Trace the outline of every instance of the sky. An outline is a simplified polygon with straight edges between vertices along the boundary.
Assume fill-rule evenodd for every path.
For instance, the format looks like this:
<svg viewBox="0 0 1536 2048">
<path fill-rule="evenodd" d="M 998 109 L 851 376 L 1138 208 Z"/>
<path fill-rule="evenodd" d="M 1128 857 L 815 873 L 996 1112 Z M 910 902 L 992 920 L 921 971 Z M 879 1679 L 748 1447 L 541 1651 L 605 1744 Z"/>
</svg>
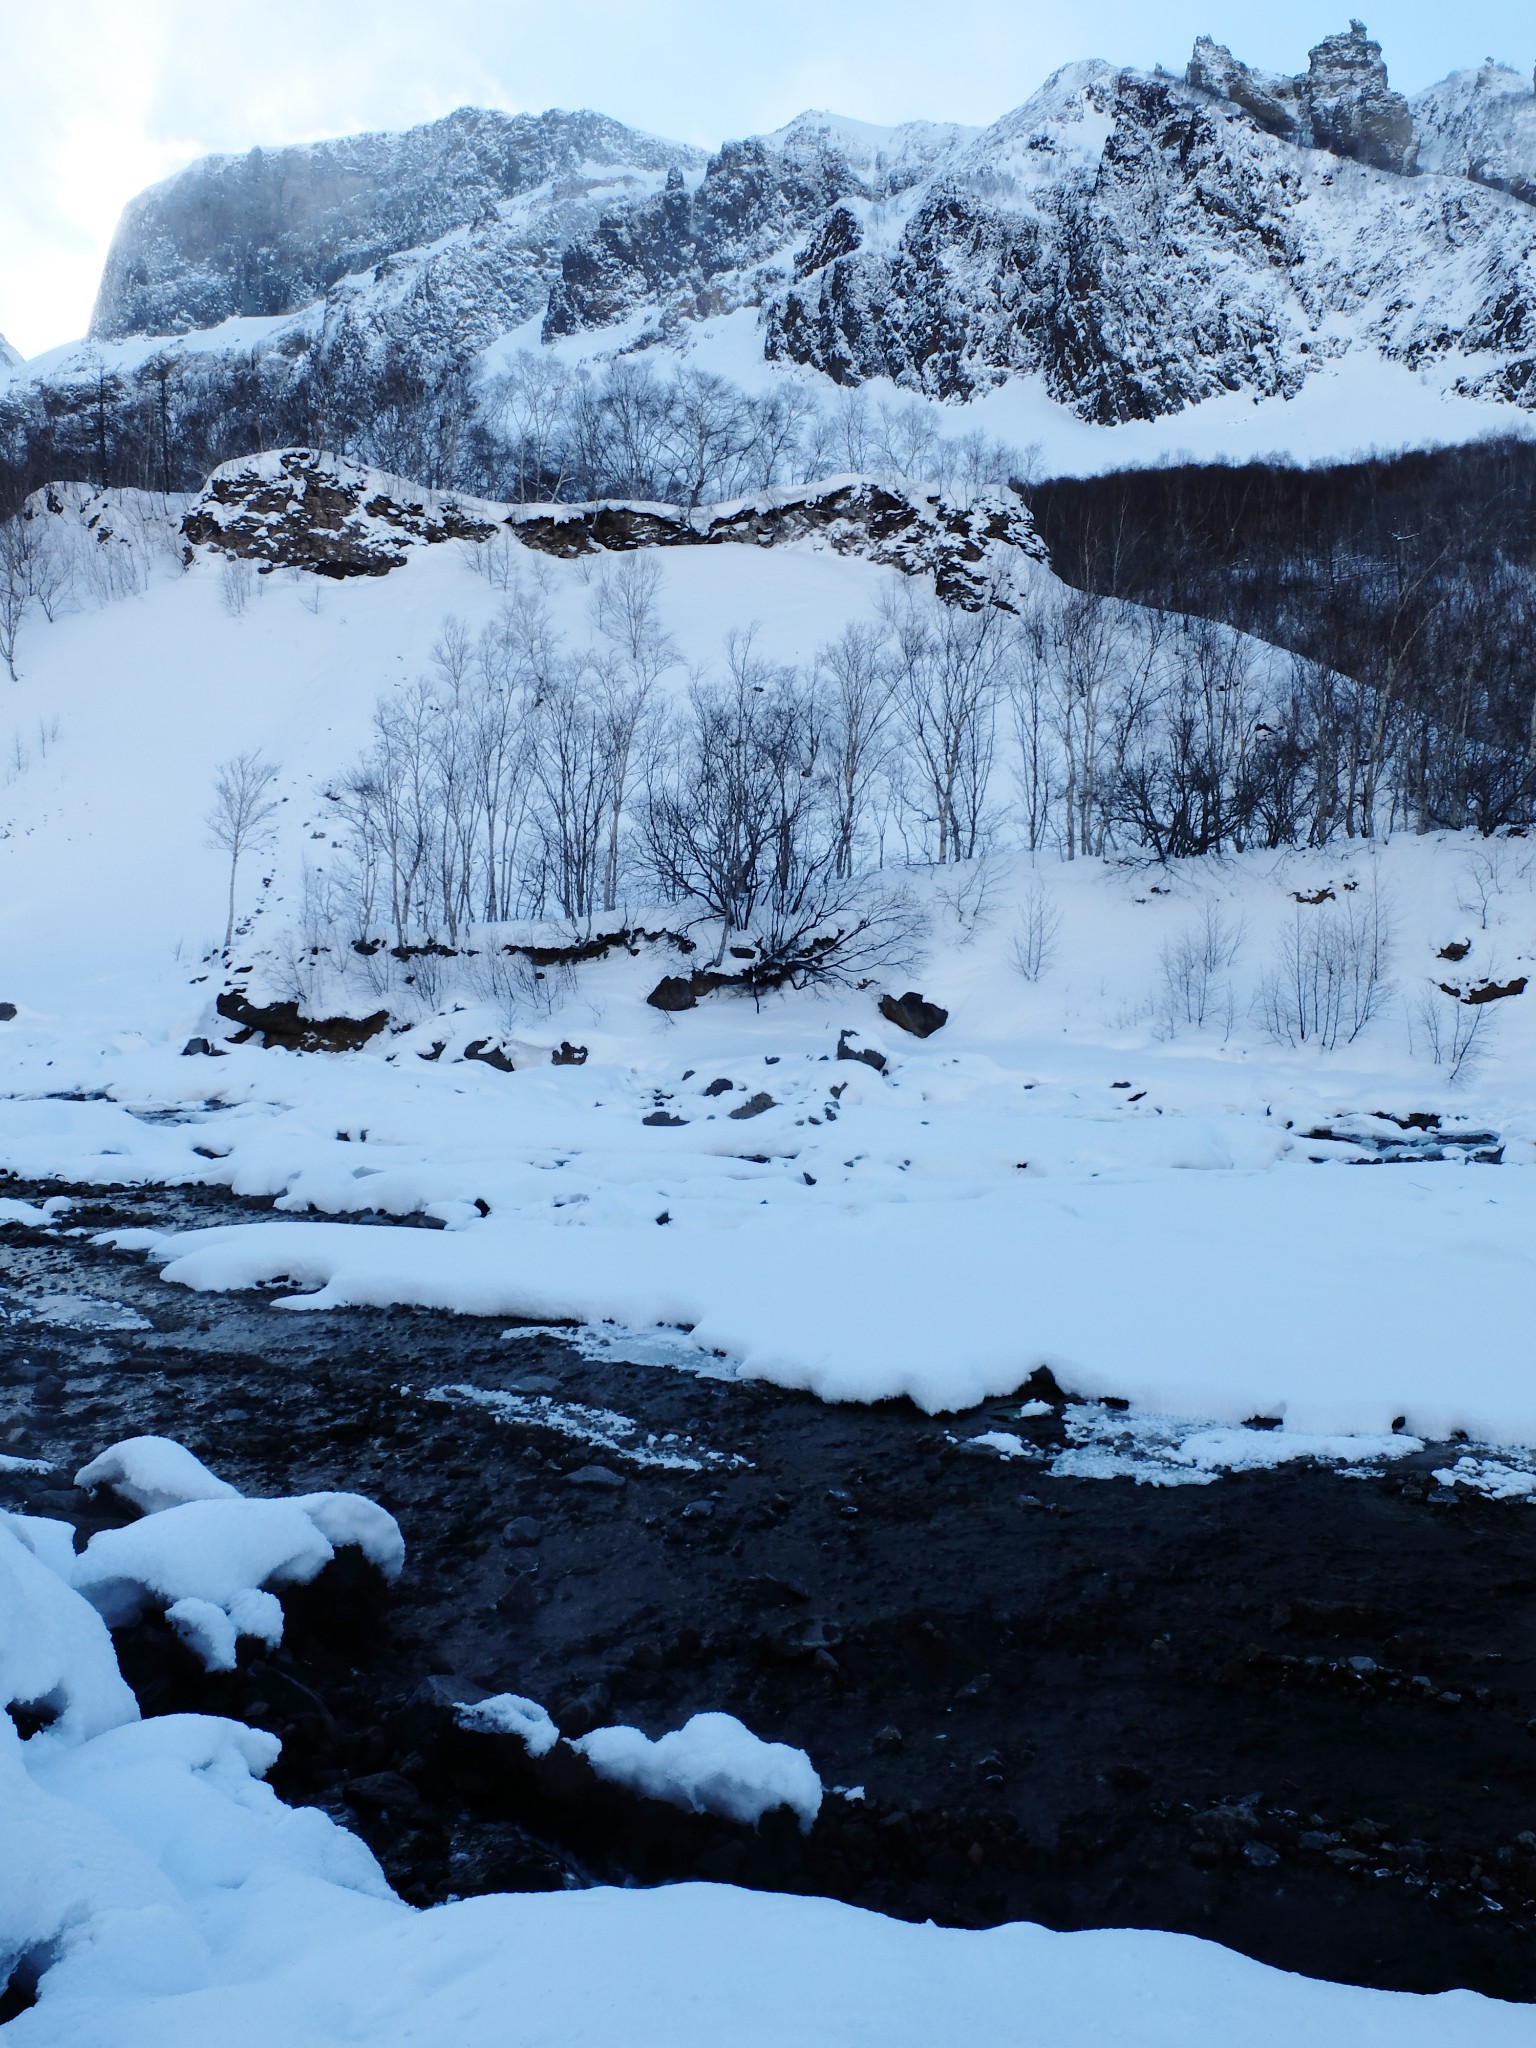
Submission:
<svg viewBox="0 0 1536 2048">
<path fill-rule="evenodd" d="M 26 356 L 83 334 L 106 250 L 124 202 L 200 155 L 422 122 L 469 103 L 519 110 L 588 106 L 650 131 L 703 145 L 776 127 L 809 106 L 883 123 L 924 116 L 984 124 L 1021 102 L 1058 64 L 1091 55 L 1138 67 L 1182 68 L 1195 35 L 1209 33 L 1261 68 L 1301 70 L 1310 44 L 1345 25 L 1348 0 L 1296 0 L 1284 9 L 1231 0 L 946 0 L 773 0 L 760 8 L 738 0 L 432 0 L 265 0 L 257 7 L 214 6 L 195 0 L 0 0 L 0 333 Z M 1397 85 L 1408 93 L 1491 55 L 1529 69 L 1536 54 L 1536 23 L 1528 0 L 1464 0 L 1455 8 L 1420 0 L 1377 1 L 1366 13 Z"/>
</svg>

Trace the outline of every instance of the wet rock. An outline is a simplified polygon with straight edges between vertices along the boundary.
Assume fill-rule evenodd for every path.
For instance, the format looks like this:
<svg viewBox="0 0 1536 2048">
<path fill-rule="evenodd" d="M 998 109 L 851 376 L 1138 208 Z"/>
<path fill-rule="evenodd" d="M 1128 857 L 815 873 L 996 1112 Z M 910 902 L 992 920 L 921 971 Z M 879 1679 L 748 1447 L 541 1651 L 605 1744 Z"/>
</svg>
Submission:
<svg viewBox="0 0 1536 2048">
<path fill-rule="evenodd" d="M 525 1515 L 513 1518 L 502 1529 L 502 1539 L 506 1544 L 516 1547 L 536 1546 L 543 1541 L 543 1526 L 537 1519 Z"/>
<path fill-rule="evenodd" d="M 409 1704 L 430 1707 L 451 1718 L 460 1705 L 473 1705 L 489 1696 L 486 1688 L 474 1680 L 455 1673 L 433 1673 L 424 1678 L 412 1693 Z"/>
<path fill-rule="evenodd" d="M 1242 1854 L 1245 1860 L 1254 1868 L 1272 1868 L 1280 1862 L 1279 1853 L 1270 1845 L 1259 1839 L 1251 1839 L 1243 1845 Z"/>
<path fill-rule="evenodd" d="M 601 1463 L 589 1463 L 565 1475 L 567 1484 L 596 1492 L 615 1492 L 624 1488 L 628 1484 L 625 1475 Z"/>
<path fill-rule="evenodd" d="M 612 1708 L 612 1696 L 607 1683 L 597 1681 L 561 1701 L 554 1718 L 567 1738 L 579 1737 L 604 1724 Z"/>
<path fill-rule="evenodd" d="M 427 1809 L 420 1790 L 397 1771 L 382 1771 L 349 1781 L 343 1791 L 349 1804 L 362 1812 L 381 1815 L 392 1820 L 410 1822 L 424 1817 Z"/>
<path fill-rule="evenodd" d="M 1103 1774 L 1106 1782 L 1119 1791 L 1136 1791 L 1146 1789 L 1151 1783 L 1150 1774 L 1143 1768 L 1130 1763 L 1122 1762 L 1108 1767 Z"/>
<path fill-rule="evenodd" d="M 881 997 L 879 1007 L 881 1017 L 920 1039 L 930 1037 L 947 1023 L 949 1013 L 941 1007 L 928 1001 L 917 991 L 909 991 L 899 998 L 887 994 Z"/>
</svg>

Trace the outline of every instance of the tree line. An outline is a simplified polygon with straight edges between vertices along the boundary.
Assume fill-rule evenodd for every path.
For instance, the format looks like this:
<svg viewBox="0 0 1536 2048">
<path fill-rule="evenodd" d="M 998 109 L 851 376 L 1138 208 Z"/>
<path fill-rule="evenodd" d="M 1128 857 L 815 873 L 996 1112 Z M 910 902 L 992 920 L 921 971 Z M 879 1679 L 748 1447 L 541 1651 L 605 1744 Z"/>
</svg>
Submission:
<svg viewBox="0 0 1536 2048">
<path fill-rule="evenodd" d="M 1289 687 L 1265 706 L 1258 809 L 1282 840 L 1314 844 L 1400 829 L 1525 828 L 1532 820 L 1536 781 L 1536 444 L 1507 440 L 1316 470 L 1272 464 L 1188 466 L 1042 484 L 1026 492 L 1058 573 L 1086 590 L 1226 622 L 1288 650 L 1294 657 Z"/>
<path fill-rule="evenodd" d="M 766 392 L 749 392 L 710 372 L 685 368 L 663 373 L 642 358 L 624 358 L 598 371 L 568 366 L 549 353 L 523 353 L 497 375 L 476 382 L 464 368 L 437 369 L 398 350 L 380 359 L 313 343 L 294 358 L 279 349 L 211 355 L 163 349 L 132 370 L 97 369 L 62 382 L 0 389 L 0 518 L 14 511 L 29 492 L 61 478 L 167 494 L 195 490 L 224 461 L 280 447 L 312 445 L 426 485 L 513 502 L 574 502 L 631 497 L 687 507 L 848 471 L 912 476 L 947 490 L 1016 479 L 1026 474 L 1032 458 L 974 429 L 945 435 L 922 400 L 873 401 L 862 391 L 824 393 L 786 378 Z"/>
</svg>

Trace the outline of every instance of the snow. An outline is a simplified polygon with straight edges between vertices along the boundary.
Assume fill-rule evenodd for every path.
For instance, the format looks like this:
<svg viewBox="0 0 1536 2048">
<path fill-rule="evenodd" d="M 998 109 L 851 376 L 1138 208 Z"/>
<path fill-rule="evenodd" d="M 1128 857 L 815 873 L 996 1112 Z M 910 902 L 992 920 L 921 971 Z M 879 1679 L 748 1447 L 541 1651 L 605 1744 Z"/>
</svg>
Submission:
<svg viewBox="0 0 1536 2048">
<path fill-rule="evenodd" d="M 147 1515 L 194 1500 L 238 1499 L 238 1490 L 214 1474 L 182 1444 L 164 1436 L 147 1435 L 121 1441 L 87 1463 L 75 1474 L 75 1486 L 88 1489 L 103 1486 Z"/>
<path fill-rule="evenodd" d="M 344 1223 L 264 1222 L 177 1233 L 120 1233 L 120 1241 L 146 1243 L 168 1280 L 200 1290 L 249 1288 L 281 1278 L 304 1291 L 276 1297 L 288 1309 L 405 1303 L 483 1314 L 689 1324 L 693 1341 L 728 1353 L 741 1373 L 837 1400 L 908 1398 L 932 1414 L 1011 1392 L 1044 1364 L 1073 1392 L 1129 1398 L 1148 1411 L 1234 1422 L 1268 1414 L 1303 1432 L 1384 1434 L 1400 1414 L 1417 1435 L 1442 1438 L 1458 1428 L 1487 1441 L 1536 1444 L 1536 1393 L 1523 1368 L 1523 1328 L 1536 1260 L 1536 1179 L 1521 1169 L 1493 1176 L 1453 1161 L 1372 1173 L 1284 1164 L 1258 1169 L 1218 1157 L 1196 1171 L 1128 1166 L 969 1185 L 916 1185 L 908 1198 L 878 1187 L 818 1201 L 767 1170 L 753 1182 L 774 1192 L 750 1221 L 724 1191 L 716 1211 L 708 1176 L 686 1210 L 680 1157 L 654 1197 L 675 1202 L 673 1226 L 492 1217 L 457 1231 L 399 1233 Z M 1468 1345 L 1467 1301 L 1476 1299 L 1479 1343 Z"/>
<path fill-rule="evenodd" d="M 4 790 L 4 990 L 20 1014 L 5 1026 L 0 1170 L 77 1182 L 190 1181 L 275 1201 L 272 1219 L 123 1237 L 190 1288 L 281 1286 L 286 1308 L 405 1303 L 582 1328 L 579 1347 L 867 1401 L 903 1394 L 937 1412 L 1013 1391 L 1044 1363 L 1075 1396 L 1128 1398 L 1138 1413 L 1227 1426 L 1274 1416 L 1293 1437 L 1467 1434 L 1488 1447 L 1536 1444 L 1536 1396 L 1522 1365 L 1536 1223 L 1536 1130 L 1526 1081 L 1536 1049 L 1536 996 L 1488 1004 L 1480 1060 L 1452 1082 L 1423 1035 L 1449 940 L 1472 942 L 1464 971 L 1508 979 L 1536 957 L 1536 867 L 1521 846 L 1444 835 L 1146 870 L 1003 854 L 969 871 L 912 876 L 930 930 L 895 988 L 919 987 L 951 1012 L 944 1030 L 920 1043 L 879 1018 L 879 988 L 771 994 L 757 1008 L 719 995 L 672 1019 L 643 1000 L 674 955 L 619 950 L 509 1015 L 463 982 L 430 1002 L 391 986 L 392 1029 L 357 1055 L 301 1055 L 233 1045 L 217 1060 L 181 1056 L 188 1039 L 227 1031 L 215 1012 L 221 880 L 200 816 L 217 761 L 251 746 L 281 763 L 282 836 L 242 892 L 257 914 L 234 959 L 280 993 L 292 972 L 305 862 L 331 857 L 321 790 L 359 746 L 377 690 L 421 672 L 447 612 L 477 633 L 501 601 L 453 546 L 419 548 L 398 571 L 303 597 L 310 580 L 274 574 L 241 619 L 223 614 L 210 561 L 25 632 L 9 710 L 19 743 L 57 720 L 57 737 Z M 803 660 L 902 586 L 895 572 L 806 542 L 661 552 L 662 616 L 688 663 L 714 661 L 729 627 L 756 620 L 765 657 Z M 1391 997 L 1356 1042 L 1327 1053 L 1272 1042 L 1255 999 L 1301 894 L 1380 897 L 1392 921 Z M 1209 905 L 1242 937 L 1219 1018 L 1198 1029 L 1171 1012 L 1161 961 Z M 1033 891 L 1060 913 L 1054 959 L 1033 983 L 1014 964 L 1021 906 Z M 575 640 L 589 630 L 590 566 L 540 558 L 553 615 Z M 646 1446 L 610 1418 L 570 1414 L 568 1428 L 609 1451 L 709 1459 L 706 1446 Z M 743 1125 L 703 1092 L 717 1076 L 775 1096 L 775 1108 Z M 516 1040 L 535 1063 L 505 1075 L 462 1057 L 478 1038 Z M 329 966 L 313 982 L 315 1002 L 367 1010 L 380 998 Z M 31 1228 L 68 1228 L 67 1209 L 34 1199 L 4 1213 Z M 889 1058 L 885 1075 L 835 1056 L 842 1033 Z M 1474 1166 L 1450 1141 L 1489 1132 L 1501 1166 Z M 589 1049 L 580 1068 L 540 1064 L 564 1038 Z M 449 1226 L 400 1229 L 346 1220 L 364 1212 Z M 625 912 L 659 929 L 674 912 L 637 903 Z M 1402 1122 L 1428 1114 L 1443 1121 L 1422 1143 Z M 1413 1139 L 1390 1167 L 1352 1164 Z M 646 1127 L 659 1096 L 680 1125 Z"/>
<path fill-rule="evenodd" d="M 548 1754 L 560 1740 L 560 1731 L 544 1707 L 531 1699 L 511 1693 L 500 1693 L 457 1709 L 456 1718 L 460 1726 L 473 1732 L 514 1735 L 520 1739 L 530 1756 L 538 1758 Z"/>
<path fill-rule="evenodd" d="M 75 1584 L 114 1627 L 134 1619 L 149 1601 L 175 1602 L 188 1597 L 225 1606 L 244 1590 L 270 1581 L 301 1584 L 313 1578 L 334 1556 L 332 1545 L 297 1500 L 195 1500 L 165 1510 L 122 1528 L 99 1531 L 88 1543 L 76 1567 Z"/>
<path fill-rule="evenodd" d="M 767 1812 L 785 1806 L 796 1814 L 803 1833 L 812 1827 L 822 1801 L 822 1783 L 805 1752 L 782 1743 L 762 1741 L 729 1713 L 707 1712 L 693 1715 L 685 1725 L 653 1741 L 636 1728 L 620 1725 L 597 1729 L 571 1745 L 585 1756 L 599 1775 L 645 1796 L 700 1813 L 710 1813 L 755 1826 Z"/>
<path fill-rule="evenodd" d="M 97 1612 L 71 1591 L 52 1565 L 58 1563 L 58 1550 L 40 1542 L 24 1526 L 25 1518 L 8 1515 L 0 1526 L 0 1709 L 19 1702 L 51 1708 L 53 1723 L 32 1739 L 48 1743 L 85 1739 L 137 1717 L 137 1704 L 119 1672 L 109 1633 Z M 0 1751 L 15 1726 L 0 1712 Z"/>
<path fill-rule="evenodd" d="M 1051 1458 L 1051 1476 L 1098 1479 L 1129 1478 L 1141 1484 L 1164 1486 L 1212 1484 L 1222 1473 L 1277 1469 L 1291 1463 L 1329 1464 L 1354 1472 L 1369 1471 L 1424 1450 L 1424 1441 L 1403 1431 L 1374 1435 L 1367 1432 L 1320 1434 L 1292 1428 L 1209 1428 L 1170 1416 L 1119 1414 L 1096 1404 L 1070 1404 L 1064 1417 L 1069 1447 Z"/>
<path fill-rule="evenodd" d="M 550 1396 L 455 1383 L 427 1389 L 427 1400 L 471 1403 L 485 1408 L 502 1419 L 547 1429 L 638 1467 L 682 1471 L 741 1468 L 750 1462 L 738 1455 L 717 1452 L 677 1432 L 641 1434 L 638 1423 L 618 1411 L 556 1400 Z"/>
<path fill-rule="evenodd" d="M 175 1630 L 209 1670 L 235 1670 L 239 1640 L 246 1636 L 274 1646 L 282 1640 L 284 1612 L 268 1585 L 307 1583 L 346 1545 L 355 1545 L 388 1579 L 397 1577 L 404 1563 L 404 1544 L 397 1524 L 387 1511 L 360 1495 L 333 1491 L 279 1499 L 248 1499 L 205 1467 L 186 1447 L 172 1439 L 152 1436 L 123 1440 L 87 1463 L 75 1477 L 81 1488 L 105 1486 L 141 1510 L 143 1520 L 95 1534 L 77 1559 L 70 1553 L 62 1574 L 113 1628 L 133 1622 L 149 1605 L 160 1605 Z"/>
</svg>

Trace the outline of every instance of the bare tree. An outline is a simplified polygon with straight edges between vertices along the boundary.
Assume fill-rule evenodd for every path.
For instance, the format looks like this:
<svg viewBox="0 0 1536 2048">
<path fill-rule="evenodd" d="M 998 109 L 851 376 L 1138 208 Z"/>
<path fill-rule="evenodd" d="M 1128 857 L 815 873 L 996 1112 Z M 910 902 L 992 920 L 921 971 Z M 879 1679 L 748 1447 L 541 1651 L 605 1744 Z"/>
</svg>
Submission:
<svg viewBox="0 0 1536 2048">
<path fill-rule="evenodd" d="M 223 951 L 228 955 L 234 934 L 237 874 L 242 855 L 269 841 L 279 801 L 269 793 L 279 771 L 276 765 L 263 760 L 257 751 L 250 749 L 220 765 L 213 803 L 207 818 L 211 843 L 229 855 L 228 909 Z"/>
<path fill-rule="evenodd" d="M 1008 671 L 1012 613 L 996 603 L 985 603 L 973 612 L 904 592 L 888 613 L 894 652 L 895 708 L 909 745 L 924 822 L 933 835 L 933 853 L 938 864 L 974 858 L 981 848 L 994 749 L 996 704 Z"/>
<path fill-rule="evenodd" d="M 16 664 L 17 645 L 22 625 L 34 602 L 30 571 L 30 538 L 25 530 L 27 524 L 19 515 L 6 521 L 0 527 L 0 656 L 13 683 L 19 679 Z"/>
<path fill-rule="evenodd" d="M 679 660 L 675 646 L 661 625 L 658 603 L 660 572 L 657 562 L 636 552 L 626 556 L 616 571 L 600 580 L 593 599 L 593 621 L 614 650 L 614 659 L 596 668 L 600 700 L 599 716 L 605 754 L 608 801 L 607 845 L 602 884 L 602 908 L 612 912 L 618 901 L 622 823 L 633 790 L 642 734 L 651 716 L 655 690 L 660 677 Z"/>
<path fill-rule="evenodd" d="M 855 871 L 860 826 L 868 808 L 871 790 L 884 765 L 895 682 L 888 647 L 874 628 L 850 623 L 839 640 L 823 648 L 818 657 L 818 682 L 825 701 L 826 762 L 835 815 L 836 872 L 844 878 Z"/>
</svg>

